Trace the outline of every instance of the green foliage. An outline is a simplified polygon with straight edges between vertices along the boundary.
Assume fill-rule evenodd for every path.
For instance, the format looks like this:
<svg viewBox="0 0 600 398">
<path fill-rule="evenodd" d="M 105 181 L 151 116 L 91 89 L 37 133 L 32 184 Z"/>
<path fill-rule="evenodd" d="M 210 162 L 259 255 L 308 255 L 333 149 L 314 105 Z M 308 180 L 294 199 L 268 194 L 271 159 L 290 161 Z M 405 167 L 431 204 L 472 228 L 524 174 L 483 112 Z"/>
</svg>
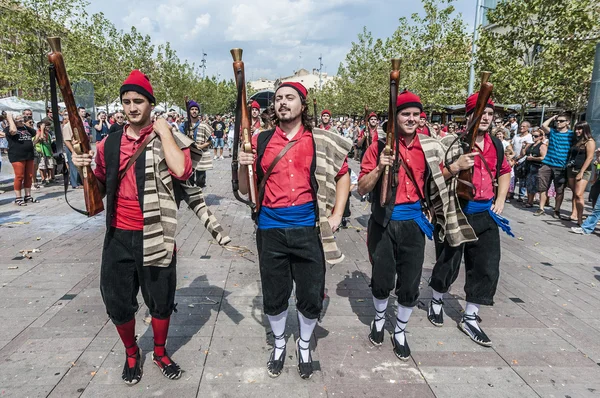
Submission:
<svg viewBox="0 0 600 398">
<path fill-rule="evenodd" d="M 389 105 L 389 74 L 391 70 L 390 58 L 401 58 L 400 90 L 405 88 L 420 95 L 424 105 L 429 110 L 438 110 L 443 105 L 461 103 L 465 99 L 468 80 L 468 68 L 470 40 L 460 14 L 456 14 L 451 0 L 422 0 L 425 15 L 413 14 L 410 19 L 401 18 L 393 35 L 385 40 L 375 39 L 365 27 L 358 37 L 357 41 L 353 42 L 344 62 L 339 67 L 337 79 L 316 93 L 319 103 L 331 109 L 334 114 L 363 115 L 365 106 L 380 113 L 387 113 Z"/>
<path fill-rule="evenodd" d="M 48 100 L 49 95 L 47 54 L 50 50 L 45 38 L 52 36 L 60 36 L 68 74 L 73 87 L 76 82 L 86 80 L 93 84 L 96 104 L 100 106 L 110 104 L 119 94 L 119 88 L 132 69 L 139 69 L 149 76 L 154 88 L 157 101 L 168 108 L 177 105 L 184 108 L 184 97 L 187 95 L 205 105 L 202 112 L 223 113 L 232 111 L 235 104 L 235 84 L 231 81 L 218 81 L 214 78 L 201 78 L 194 65 L 179 59 L 169 42 L 155 47 L 150 36 L 140 34 L 134 26 L 127 32 L 117 30 L 113 23 L 102 13 L 88 15 L 85 10 L 88 4 L 85 0 L 0 0 L 0 30 L 4 32 L 0 40 L 0 53 L 4 64 L 0 71 L 0 94 L 19 88 L 26 98 Z"/>
<path fill-rule="evenodd" d="M 494 84 L 494 96 L 498 102 L 521 104 L 524 108 L 533 103 L 538 105 L 556 103 L 576 113 L 580 113 L 586 105 L 589 92 L 595 45 L 600 32 L 600 3 L 594 0 L 526 0 L 500 2 L 495 9 L 488 12 L 488 19 L 492 25 L 488 28 L 481 29 L 477 55 L 477 68 L 490 70 L 493 74 L 491 80 Z M 596 40 L 589 40 L 587 36 L 595 36 Z"/>
</svg>

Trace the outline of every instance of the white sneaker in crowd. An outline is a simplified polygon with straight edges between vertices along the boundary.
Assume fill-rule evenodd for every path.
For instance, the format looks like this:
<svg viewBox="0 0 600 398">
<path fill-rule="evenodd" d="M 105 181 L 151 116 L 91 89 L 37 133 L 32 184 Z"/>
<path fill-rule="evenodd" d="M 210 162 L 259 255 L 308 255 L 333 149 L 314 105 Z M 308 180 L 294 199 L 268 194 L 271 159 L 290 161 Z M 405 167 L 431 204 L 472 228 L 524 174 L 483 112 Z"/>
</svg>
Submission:
<svg viewBox="0 0 600 398">
<path fill-rule="evenodd" d="M 582 228 L 580 227 L 571 227 L 571 232 L 572 232 L 577 234 L 586 235 Z"/>
<path fill-rule="evenodd" d="M 217 160 L 219 158 L 216 156 L 214 156 L 213 160 Z"/>
<path fill-rule="evenodd" d="M 222 156 L 221 155 L 219 159 L 221 160 L 224 160 L 224 157 Z"/>
</svg>

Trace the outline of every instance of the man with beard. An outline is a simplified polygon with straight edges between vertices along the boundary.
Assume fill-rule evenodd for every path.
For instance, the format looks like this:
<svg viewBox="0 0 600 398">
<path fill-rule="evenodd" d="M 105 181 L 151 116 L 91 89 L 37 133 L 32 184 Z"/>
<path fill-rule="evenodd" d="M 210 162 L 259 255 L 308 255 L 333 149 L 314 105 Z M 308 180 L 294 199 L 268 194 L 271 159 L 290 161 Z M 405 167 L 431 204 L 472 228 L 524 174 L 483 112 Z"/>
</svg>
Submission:
<svg viewBox="0 0 600 398">
<path fill-rule="evenodd" d="M 385 134 L 379 126 L 379 118 L 375 112 L 371 112 L 368 117 L 368 122 L 364 129 L 359 133 L 358 138 L 357 147 L 361 149 L 361 153 L 360 157 L 361 163 L 367 149 L 372 143 L 377 141 Z"/>
<path fill-rule="evenodd" d="M 180 379 L 182 370 L 170 357 L 165 349 L 171 314 L 175 310 L 176 270 L 176 250 L 174 237 L 177 229 L 177 209 L 182 196 L 204 223 L 220 245 L 227 243 L 229 238 L 221 236 L 220 227 L 206 208 L 200 189 L 185 186 L 182 182 L 188 179 L 199 155 L 190 139 L 172 131 L 167 121 L 161 117 L 152 124 L 151 115 L 155 100 L 150 82 L 142 72 L 134 69 L 120 88 L 120 98 L 129 122 L 120 133 L 113 133 L 97 144 L 96 167 L 94 171 L 100 192 L 107 197 L 106 208 L 107 231 L 103 248 L 100 279 L 100 288 L 107 313 L 114 324 L 125 347 L 126 359 L 122 374 L 123 381 L 129 385 L 137 384 L 142 378 L 142 355 L 136 341 L 135 328 L 135 315 L 139 307 L 136 297 L 140 288 L 145 303 L 152 317 L 151 323 L 154 337 L 153 361 L 167 379 Z M 79 167 L 90 166 L 93 154 L 90 150 L 89 154 L 73 155 L 73 163 Z"/>
<path fill-rule="evenodd" d="M 371 217 L 368 225 L 367 244 L 372 267 L 371 287 L 376 314 L 368 338 L 373 345 L 380 346 L 384 339 L 384 326 L 389 294 L 393 289 L 398 300 L 395 328 L 391 339 L 394 354 L 401 360 L 408 360 L 411 352 L 405 334 L 408 321 L 419 296 L 419 287 L 424 259 L 425 237 L 433 238 L 434 228 L 425 213 L 435 217 L 435 222 L 438 226 L 438 235 L 443 239 L 448 199 L 443 173 L 444 148 L 437 140 L 416 133 L 417 125 L 422 107 L 420 97 L 410 92 L 404 91 L 397 96 L 396 126 L 398 135 L 393 154 L 387 155 L 383 152 L 387 136 L 383 135 L 368 148 L 362 162 L 358 185 L 359 194 L 364 195 L 371 192 L 373 196 Z M 392 184 L 390 202 L 385 206 L 381 205 L 381 186 L 386 166 L 392 173 L 397 172 L 397 184 Z"/>
<path fill-rule="evenodd" d="M 251 104 L 251 130 L 252 134 L 258 134 L 261 130 L 261 129 L 260 106 L 258 102 L 254 100 Z"/>
<path fill-rule="evenodd" d="M 321 112 L 321 124 L 318 128 L 323 129 L 329 131 L 331 128 L 331 112 L 326 109 Z"/>
<path fill-rule="evenodd" d="M 458 220 L 458 228 L 445 227 L 448 232 L 443 243 L 436 242 L 437 260 L 433 269 L 429 285 L 432 289 L 433 297 L 428 309 L 428 319 L 436 326 L 443 326 L 443 294 L 448 292 L 452 284 L 458 276 L 461 262 L 464 256 L 466 279 L 464 288 L 466 295 L 466 308 L 458 327 L 476 343 L 488 347 L 492 345 L 490 338 L 485 334 L 479 325 L 481 319 L 478 314 L 480 305 L 492 305 L 499 277 L 499 268 L 501 255 L 499 229 L 513 236 L 507 220 L 501 217 L 510 182 L 510 167 L 505 157 L 502 142 L 489 134 L 494 114 L 494 103 L 488 99 L 477 133 L 475 147 L 472 154 L 479 154 L 467 162 L 461 162 L 462 145 L 451 136 L 444 138 L 441 143 L 449 147 L 447 156 L 451 175 L 448 179 L 449 188 L 450 209 L 455 213 L 452 218 Z M 468 201 L 458 197 L 456 193 L 457 184 L 461 182 L 456 178 L 461 170 L 466 170 L 473 167 L 472 182 L 474 193 L 474 200 Z M 479 93 L 475 93 L 466 100 L 467 123 L 471 122 Z M 497 181 L 497 192 L 494 191 Z M 450 239 L 454 236 L 454 242 Z"/>
<path fill-rule="evenodd" d="M 204 188 L 206 185 L 206 171 L 212 169 L 213 165 L 209 148 L 210 144 L 210 138 L 213 133 L 212 127 L 206 123 L 201 121 L 199 114 L 199 106 L 195 101 L 191 100 L 188 104 L 191 120 L 183 123 L 178 127 L 181 133 L 186 135 L 194 141 L 197 147 L 202 153 L 202 158 L 196 167 L 195 172 L 189 180 L 191 184 Z"/>
<path fill-rule="evenodd" d="M 247 193 L 247 165 L 254 165 L 259 184 L 265 179 L 264 189 L 259 192 L 260 210 L 257 219 L 257 241 L 263 297 L 264 312 L 267 316 L 275 339 L 275 344 L 267 365 L 267 372 L 272 378 L 281 375 L 286 355 L 285 327 L 288 311 L 288 302 L 295 282 L 300 333 L 296 345 L 299 375 L 304 379 L 310 378 L 313 373 L 309 344 L 313 331 L 323 306 L 325 271 L 325 261 L 335 263 L 343 260 L 332 234 L 340 225 L 350 186 L 346 156 L 351 146 L 350 142 L 337 134 L 312 127 L 306 102 L 307 90 L 301 83 L 285 82 L 275 91 L 275 129 L 266 131 L 253 137 L 253 154 L 241 152 L 239 156 L 240 193 Z M 271 175 L 265 174 L 273 163 Z"/>
<path fill-rule="evenodd" d="M 427 124 L 427 116 L 425 112 L 424 111 L 420 113 L 420 115 L 419 122 L 417 128 L 417 133 L 436 138 L 432 135 L 428 125 Z"/>
</svg>

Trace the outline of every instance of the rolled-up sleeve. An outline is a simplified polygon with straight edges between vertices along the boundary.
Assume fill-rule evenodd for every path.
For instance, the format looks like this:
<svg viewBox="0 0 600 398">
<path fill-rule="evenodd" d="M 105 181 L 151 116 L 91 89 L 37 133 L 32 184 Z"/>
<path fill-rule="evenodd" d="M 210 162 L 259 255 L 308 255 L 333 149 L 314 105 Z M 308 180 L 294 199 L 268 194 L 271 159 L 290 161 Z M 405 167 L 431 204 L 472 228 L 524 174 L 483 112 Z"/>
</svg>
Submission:
<svg viewBox="0 0 600 398">
<path fill-rule="evenodd" d="M 102 140 L 96 144 L 96 151 L 95 160 L 96 166 L 94 170 L 94 173 L 98 181 L 99 181 L 103 184 L 107 183 L 106 182 L 106 167 L 104 153 L 104 145 L 107 140 Z"/>
<path fill-rule="evenodd" d="M 183 148 L 182 151 L 184 154 L 184 172 L 183 174 L 180 178 L 176 175 L 169 169 L 169 173 L 174 177 L 179 180 L 183 181 L 187 180 L 191 177 L 192 173 L 192 162 L 191 158 L 190 149 L 188 148 Z"/>
</svg>

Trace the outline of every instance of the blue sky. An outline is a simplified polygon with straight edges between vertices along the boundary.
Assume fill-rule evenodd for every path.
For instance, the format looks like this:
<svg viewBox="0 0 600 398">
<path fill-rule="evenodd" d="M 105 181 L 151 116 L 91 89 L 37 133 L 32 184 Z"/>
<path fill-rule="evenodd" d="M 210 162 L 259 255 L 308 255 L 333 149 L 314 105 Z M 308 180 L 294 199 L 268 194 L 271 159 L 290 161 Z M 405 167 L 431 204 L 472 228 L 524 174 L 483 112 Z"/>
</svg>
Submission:
<svg viewBox="0 0 600 398">
<path fill-rule="evenodd" d="M 333 75 L 364 25 L 377 37 L 389 37 L 396 29 L 398 18 L 422 11 L 421 1 L 389 0 L 255 0 L 251 2 L 235 0 L 130 0 L 126 2 L 118 0 L 92 0 L 87 10 L 92 13 L 102 11 L 120 29 L 129 30 L 132 25 L 145 34 L 150 34 L 155 44 L 169 42 L 181 58 L 200 65 L 203 50 L 207 55 L 206 74 L 228 79 L 232 76 L 232 62 L 229 50 L 236 47 L 243 48 L 247 80 L 285 76 L 302 67 L 309 70 L 319 67 L 318 56 L 323 55 L 323 71 Z M 454 7 L 461 13 L 471 32 L 473 27 L 476 0 L 455 0 Z"/>
</svg>

